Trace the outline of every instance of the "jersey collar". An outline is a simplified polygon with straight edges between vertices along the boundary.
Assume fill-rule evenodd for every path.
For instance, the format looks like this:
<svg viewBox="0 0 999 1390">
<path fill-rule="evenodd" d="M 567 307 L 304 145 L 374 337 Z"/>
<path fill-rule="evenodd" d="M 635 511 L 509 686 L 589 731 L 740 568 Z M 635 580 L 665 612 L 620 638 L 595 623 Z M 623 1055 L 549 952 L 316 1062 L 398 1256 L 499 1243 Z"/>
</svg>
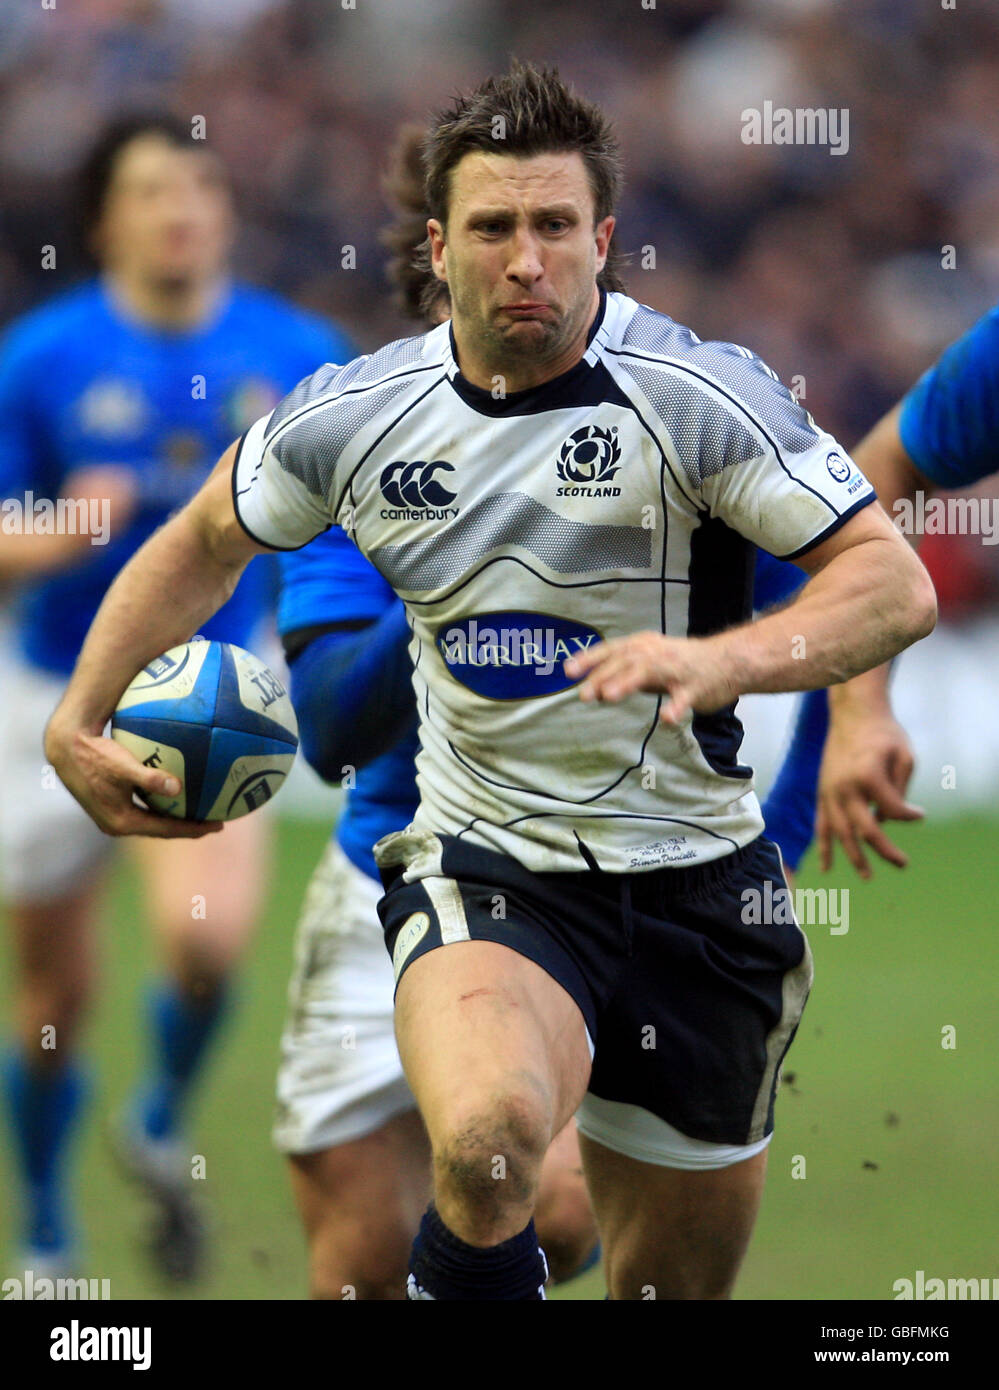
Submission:
<svg viewBox="0 0 999 1390">
<path fill-rule="evenodd" d="M 588 334 L 586 350 L 579 362 L 560 375 L 539 385 L 496 398 L 490 391 L 472 384 L 461 374 L 458 364 L 452 324 L 448 324 L 446 361 L 445 372 L 455 392 L 478 413 L 495 416 L 501 416 L 533 413 L 539 409 L 555 408 L 561 400 L 572 397 L 580 383 L 598 363 L 609 336 L 606 324 L 607 293 L 600 287 L 598 308 Z"/>
</svg>

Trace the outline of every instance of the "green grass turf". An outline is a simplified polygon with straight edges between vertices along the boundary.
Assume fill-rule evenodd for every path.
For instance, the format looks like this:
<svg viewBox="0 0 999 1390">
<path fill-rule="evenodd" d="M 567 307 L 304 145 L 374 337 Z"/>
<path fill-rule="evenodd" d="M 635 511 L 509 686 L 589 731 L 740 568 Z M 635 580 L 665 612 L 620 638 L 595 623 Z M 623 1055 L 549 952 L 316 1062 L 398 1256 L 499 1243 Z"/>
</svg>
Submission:
<svg viewBox="0 0 999 1390">
<path fill-rule="evenodd" d="M 972 818 L 897 830 L 914 863 L 903 874 L 881 865 L 868 885 L 842 866 L 825 880 L 808 860 L 799 885 L 850 888 L 850 927 L 844 936 L 817 925 L 808 930 L 816 963 L 816 985 L 786 1067 L 763 1209 L 736 1296 L 756 1299 L 891 1298 L 896 1278 L 997 1276 L 992 1148 L 999 1125 L 999 1089 L 995 1077 L 995 981 L 999 964 L 999 822 Z M 269 1144 L 272 1085 L 297 903 L 327 834 L 319 823 L 284 821 L 280 827 L 280 874 L 244 978 L 241 999 L 193 1116 L 194 1147 L 206 1158 L 206 1190 L 215 1205 L 214 1272 L 186 1296 L 214 1299 L 291 1299 L 305 1296 L 304 1247 L 281 1161 Z M 90 1050 L 98 1081 L 97 1097 L 80 1144 L 76 1183 L 87 1242 L 83 1274 L 111 1279 L 113 1298 L 171 1297 L 146 1268 L 137 1243 L 146 1215 L 142 1200 L 118 1175 L 108 1156 L 101 1128 L 139 1072 L 142 1048 L 137 1029 L 139 991 L 151 962 L 133 875 L 125 864 L 116 872 L 103 947 L 104 989 L 92 1024 Z M 0 1250 L 10 1255 L 13 1211 L 9 1141 L 0 1148 Z M 602 1277 L 595 1272 L 557 1292 L 556 1298 L 602 1298 Z M 9 1018 L 9 953 L 0 946 L 5 1018 Z M 956 1048 L 940 1046 L 944 1025 L 956 1028 Z M 796 1155 L 805 1159 L 805 1178 L 791 1176 Z"/>
</svg>

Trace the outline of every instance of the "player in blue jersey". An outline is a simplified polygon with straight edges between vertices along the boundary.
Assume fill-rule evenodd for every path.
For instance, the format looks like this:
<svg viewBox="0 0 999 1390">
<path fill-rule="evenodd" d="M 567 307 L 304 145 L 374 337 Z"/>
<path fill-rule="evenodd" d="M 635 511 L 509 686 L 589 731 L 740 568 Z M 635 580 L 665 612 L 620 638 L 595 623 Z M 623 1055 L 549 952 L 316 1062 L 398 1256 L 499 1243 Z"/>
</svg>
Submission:
<svg viewBox="0 0 999 1390">
<path fill-rule="evenodd" d="M 311 1292 L 316 1296 L 340 1298 L 347 1287 L 359 1298 L 403 1296 L 407 1258 L 429 1190 L 429 1156 L 415 1101 L 404 1077 L 392 1026 L 393 979 L 375 909 L 381 890 L 372 845 L 412 821 L 418 801 L 414 762 L 417 746 L 409 644 L 412 636 L 401 600 L 341 530 L 334 528 L 303 549 L 280 557 L 282 581 L 279 620 L 290 668 L 303 752 L 322 778 L 348 786 L 345 808 L 307 891 L 298 931 L 279 1075 L 275 1143 L 289 1158 L 292 1183 L 308 1237 Z M 402 310 L 417 322 L 441 323 L 450 313 L 447 290 L 414 256 L 427 235 L 419 127 L 407 127 L 393 151 L 387 190 L 399 215 L 382 236 L 394 253 L 389 268 Z M 551 1146 L 543 1167 L 535 1222 L 555 1282 L 572 1277 L 589 1258 L 596 1238 L 572 1122 Z M 795 869 L 813 834 L 816 775 L 825 727 L 825 692 L 804 695 L 791 746 L 763 810 L 769 834 L 781 847 L 786 869 Z M 758 552 L 755 581 L 755 606 L 763 610 L 788 600 L 806 579 L 801 569 Z"/>
<path fill-rule="evenodd" d="M 941 355 L 898 404 L 881 419 L 857 447 L 854 455 L 898 527 L 916 543 L 926 511 L 925 498 L 936 490 L 965 488 L 994 474 L 999 466 L 999 308 L 993 308 Z M 885 820 L 914 821 L 924 813 L 905 799 L 915 760 L 905 733 L 894 717 L 889 698 L 889 669 L 885 665 L 847 682 L 831 691 L 829 736 L 822 762 L 817 828 L 822 868 L 831 868 L 835 840 L 864 879 L 871 876 L 865 844 L 888 862 L 903 868 L 908 858 L 881 828 Z"/>
<path fill-rule="evenodd" d="M 784 911 L 756 927 L 745 915 L 746 893 L 787 895 L 777 848 L 765 838 L 750 769 L 739 763 L 738 695 L 823 686 L 881 663 L 933 628 L 936 602 L 925 571 L 880 510 L 864 477 L 750 351 L 713 343 L 596 281 L 607 264 L 619 170 L 607 119 L 548 72 L 517 66 L 439 116 L 427 147 L 432 266 L 451 291 L 452 323 L 312 377 L 231 447 L 200 494 L 131 560 L 102 605 L 45 740 L 52 764 L 97 822 L 116 835 L 152 831 L 155 818 L 132 804 L 131 789 L 160 790 L 165 779 L 98 735 L 134 667 L 212 613 L 252 554 L 301 547 L 335 523 L 345 529 L 407 605 L 419 718 L 418 809 L 412 824 L 374 847 L 386 891 L 378 907 L 396 972 L 396 1041 L 431 1142 L 434 1191 L 412 1251 L 409 1292 L 414 1299 L 542 1299 L 545 1268 L 533 1222 L 541 1165 L 551 1140 L 575 1114 L 612 1297 L 723 1298 L 730 1294 L 759 1209 L 780 1063 L 797 1029 L 812 975 L 807 941 Z M 800 563 L 811 579 L 787 609 L 750 622 L 752 544 Z M 165 575 L 176 595 L 172 611 L 137 620 Z"/>
<path fill-rule="evenodd" d="M 23 1193 L 22 1260 L 34 1268 L 60 1269 L 74 1260 L 75 1225 L 67 1164 L 70 1145 L 84 1112 L 88 1088 L 78 1038 L 94 984 L 96 937 L 110 843 L 43 765 L 42 731 L 62 692 L 93 616 L 122 563 L 198 489 L 225 441 L 323 359 L 343 359 L 351 350 L 325 324 L 259 290 L 232 283 L 226 269 L 234 227 L 230 193 L 220 164 L 178 121 L 133 116 L 109 129 L 86 164 L 81 183 L 81 222 L 101 274 L 14 323 L 0 349 L 0 578 L 16 584 L 13 619 L 17 647 L 0 729 L 5 782 L 0 811 L 1 882 L 17 960 L 16 1041 L 5 1058 L 3 1079 Z M 233 825 L 228 835 L 162 845 L 146 839 L 135 844 L 150 920 L 159 938 L 162 967 L 145 1000 L 145 1072 L 118 1128 L 119 1153 L 161 1201 L 153 1249 L 164 1272 L 186 1278 L 198 1267 L 202 1243 L 182 1125 L 186 1103 L 230 999 L 230 978 L 255 921 L 266 879 L 270 833 L 267 817 L 252 816 Z M 266 561 L 250 565 L 224 608 L 200 631 L 248 647 L 269 605 L 272 582 Z"/>
</svg>

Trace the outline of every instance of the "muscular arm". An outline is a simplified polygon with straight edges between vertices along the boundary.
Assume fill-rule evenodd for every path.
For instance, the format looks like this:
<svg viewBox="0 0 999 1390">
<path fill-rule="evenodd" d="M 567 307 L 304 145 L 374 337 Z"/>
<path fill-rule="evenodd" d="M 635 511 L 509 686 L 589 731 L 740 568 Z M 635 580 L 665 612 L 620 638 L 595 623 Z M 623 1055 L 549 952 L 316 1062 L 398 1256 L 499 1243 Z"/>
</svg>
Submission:
<svg viewBox="0 0 999 1390">
<path fill-rule="evenodd" d="M 692 711 L 709 713 L 730 703 L 743 693 L 815 689 L 847 680 L 887 660 L 932 630 L 936 617 L 936 600 L 927 572 L 875 503 L 857 514 L 831 536 L 796 561 L 812 576 L 791 605 L 759 620 L 704 638 L 669 638 L 656 633 L 642 633 L 595 646 L 566 663 L 568 675 L 587 675 L 580 689 L 581 699 L 618 700 L 637 690 L 669 692 L 660 717 L 675 724 Z"/>
<path fill-rule="evenodd" d="M 265 548 L 251 541 L 234 514 L 231 495 L 231 472 L 237 446 L 228 449 L 199 493 L 134 555 L 112 584 L 93 622 L 65 694 L 46 730 L 45 751 L 64 783 L 102 828 L 112 834 L 142 833 L 164 837 L 206 834 L 206 826 L 163 818 L 132 805 L 132 789 L 170 793 L 165 776 L 141 764 L 117 744 L 100 736 L 126 686 L 147 661 L 187 639 L 230 597 L 247 562 Z"/>
<path fill-rule="evenodd" d="M 915 764 L 906 734 L 893 715 L 889 695 L 889 664 L 882 664 L 829 690 L 830 723 L 819 776 L 816 830 L 821 868 L 827 871 L 833 864 L 833 842 L 837 839 L 863 879 L 872 873 L 862 846 L 867 843 L 884 861 L 905 868 L 909 859 L 880 826 L 884 820 L 914 821 L 922 818 L 922 809 L 907 802 L 905 794 Z M 914 501 L 918 490 L 930 491 L 934 486 L 916 468 L 902 443 L 899 424 L 902 406 L 900 402 L 874 426 L 853 452 L 856 463 L 875 488 L 881 503 L 891 515 L 900 500 Z"/>
<path fill-rule="evenodd" d="M 902 499 L 914 500 L 917 492 L 931 490 L 932 486 L 918 471 L 905 450 L 899 432 L 899 419 L 901 408 L 900 403 L 881 419 L 853 451 L 854 461 L 875 488 L 880 502 L 889 515 L 893 515 L 895 503 Z M 830 693 L 830 703 L 834 716 L 837 709 L 847 710 L 857 702 L 866 709 L 878 709 L 890 713 L 888 695 L 889 665 L 883 664 L 846 682 Z"/>
<path fill-rule="evenodd" d="M 935 596 L 926 571 L 876 504 L 867 507 L 832 536 L 797 561 L 812 577 L 789 607 L 707 640 L 731 667 L 736 694 L 813 689 L 842 683 L 881 663 L 933 630 L 936 614 Z"/>
</svg>

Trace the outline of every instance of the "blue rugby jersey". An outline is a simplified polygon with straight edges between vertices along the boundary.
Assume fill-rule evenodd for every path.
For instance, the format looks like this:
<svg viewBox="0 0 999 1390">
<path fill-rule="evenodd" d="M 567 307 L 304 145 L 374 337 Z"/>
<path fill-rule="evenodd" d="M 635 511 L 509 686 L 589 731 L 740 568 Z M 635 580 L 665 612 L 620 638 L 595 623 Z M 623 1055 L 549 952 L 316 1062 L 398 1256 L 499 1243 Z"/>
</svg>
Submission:
<svg viewBox="0 0 999 1390">
<path fill-rule="evenodd" d="M 365 559 L 342 530 L 334 527 L 300 550 L 280 555 L 281 590 L 278 607 L 278 625 L 282 636 L 307 628 L 359 620 L 373 623 L 394 607 L 402 607 L 387 583 Z M 352 863 L 376 881 L 379 877 L 371 847 L 383 836 L 406 826 L 413 819 L 418 801 L 415 766 L 418 743 L 415 728 L 387 752 L 358 770 L 333 834 Z M 292 692 L 299 714 L 303 748 L 320 741 L 305 721 L 298 668 L 292 664 Z M 316 699 L 317 717 L 335 721 L 356 716 L 356 710 L 328 709 Z M 411 668 L 408 660 L 401 664 L 400 675 L 412 695 Z M 362 705 L 369 699 L 369 691 L 357 690 L 357 699 Z M 343 740 L 349 749 L 349 733 Z M 339 780 L 340 769 L 332 770 Z"/>
<path fill-rule="evenodd" d="M 200 487 L 222 452 L 251 422 L 322 362 L 348 360 L 355 353 L 348 340 L 324 322 L 256 288 L 228 285 L 209 322 L 193 330 L 164 329 L 131 319 L 111 297 L 103 280 L 94 280 L 25 315 L 9 329 L 0 351 L 0 499 L 56 498 L 67 475 L 82 467 L 112 464 L 130 469 L 138 484 L 139 507 L 125 533 L 106 544 L 88 547 L 71 569 L 20 584 L 15 607 L 16 634 L 23 655 L 36 666 L 58 674 L 70 673 L 88 628 L 111 580 L 140 544 Z M 253 560 L 228 604 L 203 627 L 204 635 L 244 644 L 272 595 L 267 561 Z"/>
<path fill-rule="evenodd" d="M 945 490 L 968 486 L 999 470 L 999 307 L 991 309 L 966 333 L 950 346 L 904 397 L 899 420 L 900 439 L 913 462 L 924 476 Z"/>
</svg>

